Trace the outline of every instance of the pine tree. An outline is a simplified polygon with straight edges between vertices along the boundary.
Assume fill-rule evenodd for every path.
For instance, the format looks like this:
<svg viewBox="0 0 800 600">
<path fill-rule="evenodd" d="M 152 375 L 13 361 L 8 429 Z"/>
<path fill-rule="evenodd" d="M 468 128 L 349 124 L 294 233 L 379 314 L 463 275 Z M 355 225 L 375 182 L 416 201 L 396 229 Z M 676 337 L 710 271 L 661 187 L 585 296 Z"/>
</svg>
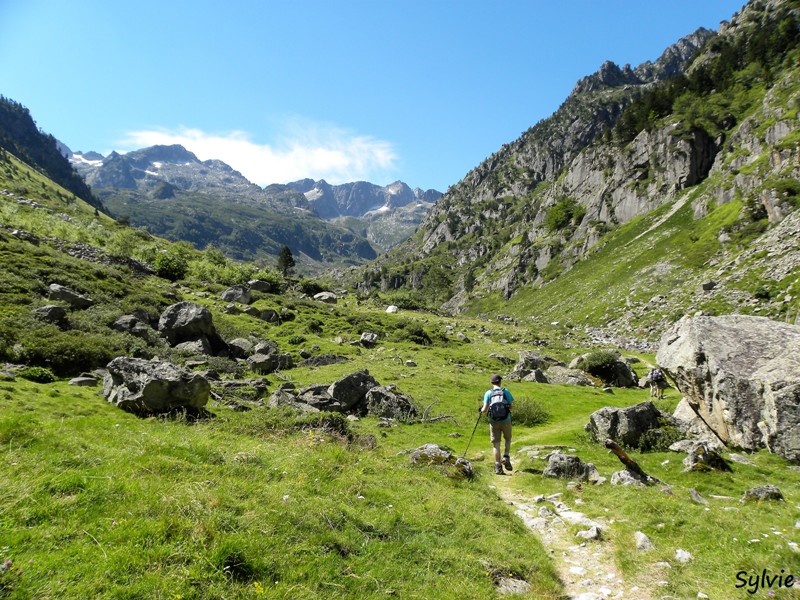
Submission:
<svg viewBox="0 0 800 600">
<path fill-rule="evenodd" d="M 289 275 L 294 267 L 295 263 L 293 256 L 289 247 L 285 245 L 281 248 L 277 261 L 277 268 L 283 275 L 285 277 Z"/>
</svg>

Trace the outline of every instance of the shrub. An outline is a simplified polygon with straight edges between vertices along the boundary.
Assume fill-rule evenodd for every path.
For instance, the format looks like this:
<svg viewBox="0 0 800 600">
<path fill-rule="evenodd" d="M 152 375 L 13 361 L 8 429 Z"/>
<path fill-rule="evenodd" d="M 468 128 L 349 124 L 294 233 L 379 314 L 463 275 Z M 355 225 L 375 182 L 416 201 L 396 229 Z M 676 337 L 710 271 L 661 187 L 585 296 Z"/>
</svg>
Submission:
<svg viewBox="0 0 800 600">
<path fill-rule="evenodd" d="M 638 450 L 642 452 L 667 452 L 672 444 L 686 438 L 679 429 L 665 419 L 660 419 L 659 423 L 660 427 L 646 431 L 639 439 Z"/>
<path fill-rule="evenodd" d="M 512 418 L 514 423 L 529 426 L 545 423 L 549 419 L 550 415 L 545 409 L 543 405 L 528 397 L 515 399 L 512 406 Z"/>
<path fill-rule="evenodd" d="M 316 334 L 320 334 L 323 329 L 323 323 L 317 319 L 312 319 L 307 322 L 306 329 L 309 333 Z"/>
<path fill-rule="evenodd" d="M 614 352 L 609 350 L 603 350 L 590 353 L 582 360 L 578 364 L 579 368 L 605 381 L 611 380 L 614 376 L 614 366 L 618 359 L 618 355 Z"/>
<path fill-rule="evenodd" d="M 317 281 L 305 278 L 303 278 L 298 282 L 297 287 L 301 292 L 309 296 L 313 296 L 325 290 Z"/>
<path fill-rule="evenodd" d="M 303 344 L 306 340 L 306 338 L 300 335 L 293 335 L 287 340 L 290 345 L 298 345 Z"/>
<path fill-rule="evenodd" d="M 397 325 L 398 327 L 397 331 L 393 334 L 391 339 L 395 341 L 410 341 L 417 344 L 427 346 L 432 345 L 432 339 L 422 326 L 416 323 L 412 323 L 399 321 Z"/>
<path fill-rule="evenodd" d="M 22 370 L 19 374 L 22 378 L 38 383 L 50 383 L 55 381 L 55 376 L 49 369 L 37 366 L 32 366 Z"/>
<path fill-rule="evenodd" d="M 158 254 L 154 263 L 154 268 L 158 276 L 172 281 L 176 281 L 183 278 L 187 273 L 189 265 L 189 261 L 182 251 L 172 246 L 169 250 Z"/>
</svg>

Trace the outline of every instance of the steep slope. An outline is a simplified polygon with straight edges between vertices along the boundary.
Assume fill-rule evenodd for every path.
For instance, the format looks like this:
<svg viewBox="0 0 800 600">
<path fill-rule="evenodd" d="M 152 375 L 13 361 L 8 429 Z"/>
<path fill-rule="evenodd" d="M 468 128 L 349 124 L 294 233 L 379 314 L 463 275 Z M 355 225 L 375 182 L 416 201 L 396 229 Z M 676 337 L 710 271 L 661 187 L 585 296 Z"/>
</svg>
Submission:
<svg viewBox="0 0 800 600">
<path fill-rule="evenodd" d="M 443 196 L 415 237 L 381 261 L 381 273 L 371 270 L 364 275 L 362 286 L 379 283 L 384 290 L 398 288 L 419 298 L 432 299 L 447 310 L 491 310 L 528 315 L 533 308 L 542 318 L 579 319 L 595 326 L 614 326 L 615 302 L 625 304 L 630 287 L 609 277 L 608 262 L 636 261 L 627 284 L 653 281 L 653 273 L 672 272 L 662 311 L 635 310 L 625 325 L 641 325 L 651 336 L 668 320 L 700 305 L 690 292 L 701 281 L 723 277 L 716 267 L 747 255 L 757 256 L 778 239 L 788 241 L 795 226 L 785 216 L 798 208 L 798 1 L 751 2 L 714 36 L 704 30 L 670 48 L 656 64 L 620 69 L 606 63 L 598 73 L 579 82 L 571 96 L 554 115 L 496 153 Z M 760 310 L 775 316 L 785 315 L 791 307 L 769 305 L 774 296 L 797 298 L 793 276 L 796 272 L 796 251 L 789 242 L 782 251 L 790 256 L 774 282 L 766 271 L 752 272 L 746 283 L 709 310 Z M 614 292 L 614 299 L 594 294 L 584 305 L 558 295 L 559 281 L 573 281 L 573 287 Z M 679 233 L 684 240 L 679 248 L 640 245 L 657 239 L 674 240 Z M 703 41 L 704 50 L 687 70 L 690 57 Z M 733 288 L 721 284 L 713 295 L 722 297 Z M 667 251 L 681 255 L 672 262 L 661 259 Z M 585 261 L 581 280 L 572 270 Z M 615 249 L 613 256 L 601 253 L 602 248 Z"/>
<path fill-rule="evenodd" d="M 27 109 L 18 103 L 0 96 L 0 147 L 25 161 L 61 186 L 95 207 L 103 207 L 80 176 L 75 173 L 61 151 L 55 138 L 40 131 Z"/>
</svg>

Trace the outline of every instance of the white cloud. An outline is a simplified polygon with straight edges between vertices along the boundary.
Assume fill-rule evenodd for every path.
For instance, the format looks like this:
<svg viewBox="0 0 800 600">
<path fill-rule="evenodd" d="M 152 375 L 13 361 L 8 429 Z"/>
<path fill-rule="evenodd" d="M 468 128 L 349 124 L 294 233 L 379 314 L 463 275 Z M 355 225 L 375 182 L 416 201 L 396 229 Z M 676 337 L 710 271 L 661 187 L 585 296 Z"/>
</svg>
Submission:
<svg viewBox="0 0 800 600">
<path fill-rule="evenodd" d="M 341 128 L 294 119 L 284 125 L 286 130 L 274 144 L 261 144 L 254 142 L 248 132 L 236 131 L 218 134 L 187 128 L 136 131 L 128 134 L 122 144 L 127 149 L 120 152 L 157 145 L 180 144 L 193 153 L 201 160 L 218 159 L 233 167 L 254 183 L 263 186 L 274 183 L 286 183 L 308 177 L 316 180 L 323 179 L 333 184 L 363 180 L 383 184 L 396 179 L 392 177 L 398 158 L 392 143 L 364 135 L 358 135 Z"/>
</svg>

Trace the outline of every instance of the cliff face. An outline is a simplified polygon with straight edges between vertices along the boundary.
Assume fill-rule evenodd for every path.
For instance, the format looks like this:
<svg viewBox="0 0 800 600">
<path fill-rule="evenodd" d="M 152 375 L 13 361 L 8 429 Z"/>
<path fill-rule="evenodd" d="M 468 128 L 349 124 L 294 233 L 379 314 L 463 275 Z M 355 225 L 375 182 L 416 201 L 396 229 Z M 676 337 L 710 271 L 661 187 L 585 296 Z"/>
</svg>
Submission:
<svg viewBox="0 0 800 600">
<path fill-rule="evenodd" d="M 450 272 L 449 288 L 441 290 L 442 309 L 463 311 L 488 292 L 499 292 L 512 311 L 518 294 L 547 286 L 614 239 L 609 234 L 647 218 L 649 236 L 666 237 L 677 231 L 669 218 L 689 212 L 695 221 L 705 218 L 702 243 L 686 250 L 685 262 L 697 264 L 683 275 L 688 283 L 709 276 L 724 278 L 726 273 L 709 267 L 730 263 L 743 253 L 754 256 L 765 250 L 768 241 L 790 237 L 794 219 L 787 219 L 798 207 L 800 167 L 798 107 L 800 103 L 800 70 L 797 65 L 800 21 L 796 1 L 752 2 L 716 33 L 701 29 L 668 49 L 658 61 L 631 68 L 605 63 L 598 72 L 579 81 L 559 110 L 477 166 L 439 200 L 414 238 L 382 263 L 393 286 L 419 290 L 434 265 L 444 265 Z M 653 254 L 649 270 L 661 259 Z M 674 310 L 693 306 L 688 300 Z"/>
</svg>

